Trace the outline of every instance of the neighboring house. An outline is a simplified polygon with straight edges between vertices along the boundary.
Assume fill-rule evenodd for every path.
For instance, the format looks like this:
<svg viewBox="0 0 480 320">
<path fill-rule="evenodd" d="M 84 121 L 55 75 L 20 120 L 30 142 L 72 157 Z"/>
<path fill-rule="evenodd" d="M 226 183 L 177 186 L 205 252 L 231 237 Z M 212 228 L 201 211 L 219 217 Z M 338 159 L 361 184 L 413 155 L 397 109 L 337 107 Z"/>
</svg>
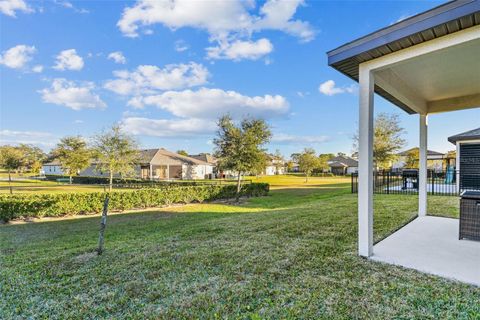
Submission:
<svg viewBox="0 0 480 320">
<path fill-rule="evenodd" d="M 54 160 L 50 162 L 48 162 L 42 165 L 42 173 L 46 175 L 62 175 L 63 173 L 60 162 L 58 160 Z"/>
<path fill-rule="evenodd" d="M 267 176 L 274 175 L 280 175 L 285 174 L 285 161 L 282 159 L 278 159 L 274 156 L 269 154 L 267 164 L 264 173 L 264 175 L 269 175 Z"/>
<path fill-rule="evenodd" d="M 294 162 L 293 162 L 290 169 L 288 170 L 295 173 L 300 172 L 300 167 L 298 163 Z"/>
<path fill-rule="evenodd" d="M 205 162 L 213 166 L 213 169 L 212 174 L 210 178 L 217 178 L 219 174 L 218 170 L 217 165 L 218 160 L 212 155 L 209 153 L 199 153 L 201 154 L 193 155 L 189 155 L 189 157 Z"/>
<path fill-rule="evenodd" d="M 142 160 L 140 164 L 140 176 L 144 179 L 202 179 L 211 178 L 213 173 L 214 165 L 204 161 L 191 157 L 182 155 L 161 148 L 159 149 L 154 149 L 142 150 Z"/>
<path fill-rule="evenodd" d="M 429 169 L 439 172 L 444 170 L 447 157 L 447 154 L 431 150 L 427 150 L 427 165 Z M 398 154 L 398 159 L 392 165 L 392 171 L 398 171 L 404 168 L 409 154 L 412 152 L 416 152 L 416 154 L 419 154 L 419 148 L 412 148 L 402 152 Z"/>
<path fill-rule="evenodd" d="M 343 155 L 339 155 L 329 160 L 328 163 L 331 172 L 336 175 L 342 175 L 356 173 L 358 172 L 358 161 L 350 157 Z"/>
<path fill-rule="evenodd" d="M 187 156 L 185 156 L 160 148 L 158 149 L 148 149 L 140 151 L 140 161 L 136 167 L 134 176 L 138 178 L 151 180 L 158 179 L 201 179 L 212 178 L 214 166 L 210 163 Z M 92 161 L 90 166 L 78 174 L 81 176 L 98 176 L 107 177 L 108 173 L 97 170 L 97 165 L 95 161 Z M 46 175 L 53 174 L 63 174 L 59 161 L 52 161 L 52 162 L 44 164 L 43 169 Z"/>
<path fill-rule="evenodd" d="M 456 153 L 457 185 L 459 190 L 464 190 L 469 189 L 480 190 L 480 128 L 472 130 L 455 135 L 448 138 L 448 141 L 455 145 L 456 145 Z"/>
<path fill-rule="evenodd" d="M 193 155 L 189 155 L 190 158 L 193 158 L 201 161 L 206 162 L 214 166 L 216 166 L 217 162 L 217 159 L 212 155 L 208 153 L 199 153 L 201 154 Z"/>
</svg>

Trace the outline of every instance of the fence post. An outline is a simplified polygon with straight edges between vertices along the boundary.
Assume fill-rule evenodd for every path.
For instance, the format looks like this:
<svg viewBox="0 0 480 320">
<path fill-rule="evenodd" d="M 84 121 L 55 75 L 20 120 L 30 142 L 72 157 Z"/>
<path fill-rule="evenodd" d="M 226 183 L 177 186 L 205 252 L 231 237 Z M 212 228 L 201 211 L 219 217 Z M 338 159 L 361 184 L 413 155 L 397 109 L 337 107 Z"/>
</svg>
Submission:
<svg viewBox="0 0 480 320">
<path fill-rule="evenodd" d="M 351 179 L 351 192 L 353 195 L 354 191 L 354 175 L 352 172 Z"/>
<path fill-rule="evenodd" d="M 390 194 L 390 173 L 392 172 L 388 171 L 387 172 L 387 194 Z M 385 172 L 384 173 L 385 175 Z"/>
<path fill-rule="evenodd" d="M 99 242 L 97 250 L 98 255 L 100 255 L 103 253 L 104 239 L 104 234 L 106 226 L 106 221 L 108 209 L 109 198 L 109 194 L 108 193 L 105 199 L 103 209 L 99 234 Z"/>
<path fill-rule="evenodd" d="M 432 191 L 432 195 L 434 195 L 435 189 L 435 175 L 434 171 L 431 171 L 431 175 Z M 428 180 L 427 178 L 427 182 L 428 184 Z M 428 173 L 427 176 L 428 178 Z"/>
</svg>

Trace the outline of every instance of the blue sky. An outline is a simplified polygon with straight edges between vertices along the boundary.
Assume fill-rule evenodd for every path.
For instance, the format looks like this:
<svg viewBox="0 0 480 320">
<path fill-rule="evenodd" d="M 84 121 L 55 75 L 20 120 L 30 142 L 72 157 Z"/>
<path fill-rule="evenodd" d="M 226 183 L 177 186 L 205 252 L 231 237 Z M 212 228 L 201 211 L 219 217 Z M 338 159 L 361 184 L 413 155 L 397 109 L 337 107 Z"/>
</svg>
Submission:
<svg viewBox="0 0 480 320">
<path fill-rule="evenodd" d="M 0 0 L 0 142 L 12 144 L 21 142 L 35 143 L 48 151 L 62 136 L 79 134 L 87 137 L 115 123 L 121 123 L 125 130 L 136 135 L 143 147 L 163 147 L 173 150 L 184 149 L 191 153 L 211 152 L 215 118 L 227 112 L 237 118 L 247 114 L 264 118 L 271 124 L 274 135 L 268 150 L 280 149 L 287 156 L 306 147 L 313 147 L 320 153 L 351 152 L 353 135 L 357 125 L 358 97 L 356 83 L 327 66 L 326 52 L 344 43 L 440 4 L 435 1 L 312 1 L 264 2 L 247 1 L 199 2 L 176 0 L 171 7 L 160 1 L 149 3 L 121 1 L 22 1 Z M 430 116 L 429 149 L 444 151 L 454 148 L 445 139 L 450 135 L 478 127 L 480 110 L 475 109 Z M 418 144 L 418 116 L 410 116 L 384 100 L 376 97 L 376 112 L 398 113 L 407 132 L 408 148 Z"/>
</svg>

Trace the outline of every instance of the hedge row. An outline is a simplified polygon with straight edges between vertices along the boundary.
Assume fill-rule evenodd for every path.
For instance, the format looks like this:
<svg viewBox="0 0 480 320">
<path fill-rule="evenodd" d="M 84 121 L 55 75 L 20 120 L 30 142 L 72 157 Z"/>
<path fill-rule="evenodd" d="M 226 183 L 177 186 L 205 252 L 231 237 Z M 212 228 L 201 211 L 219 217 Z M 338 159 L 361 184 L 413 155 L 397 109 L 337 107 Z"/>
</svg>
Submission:
<svg viewBox="0 0 480 320">
<path fill-rule="evenodd" d="M 72 176 L 72 182 L 76 184 L 109 184 L 109 178 L 107 177 L 85 176 Z M 144 183 L 146 180 L 131 178 L 113 178 L 113 184 L 128 183 Z M 52 181 L 56 181 L 58 179 L 69 179 L 69 176 L 63 175 L 45 175 L 46 180 Z"/>
<path fill-rule="evenodd" d="M 69 193 L 47 194 L 30 194 L 0 195 L 0 220 L 7 221 L 17 218 L 26 217 L 52 217 L 66 215 L 75 215 L 101 212 L 106 193 L 101 192 L 91 193 Z M 189 186 L 172 188 L 168 187 L 160 188 L 149 188 L 119 192 L 113 191 L 110 195 L 109 210 L 117 211 L 155 207 L 177 203 L 185 203 L 209 201 L 220 199 L 234 198 L 236 194 L 236 185 L 205 185 L 203 186 Z M 267 195 L 269 191 L 269 185 L 264 183 L 253 183 L 242 186 L 241 195 L 249 197 Z"/>
<path fill-rule="evenodd" d="M 209 184 L 215 184 L 236 183 L 236 180 L 196 180 L 191 181 L 179 180 L 166 181 L 158 180 L 153 181 L 144 179 L 132 178 L 113 178 L 113 184 L 119 187 L 123 185 L 127 185 L 131 186 L 136 185 L 138 186 L 143 185 L 166 186 L 193 186 Z M 109 177 L 87 176 L 73 176 L 71 181 L 75 184 L 109 184 Z M 49 181 L 57 181 L 57 179 L 69 179 L 69 176 L 61 175 L 45 175 L 45 179 Z"/>
</svg>

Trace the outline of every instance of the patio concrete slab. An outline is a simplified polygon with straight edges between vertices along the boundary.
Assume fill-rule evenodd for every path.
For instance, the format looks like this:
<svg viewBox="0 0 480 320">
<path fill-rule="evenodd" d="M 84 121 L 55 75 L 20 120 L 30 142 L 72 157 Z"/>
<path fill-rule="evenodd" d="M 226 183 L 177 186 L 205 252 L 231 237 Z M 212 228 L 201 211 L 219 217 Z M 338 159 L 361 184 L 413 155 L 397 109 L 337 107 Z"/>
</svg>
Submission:
<svg viewBox="0 0 480 320">
<path fill-rule="evenodd" d="M 475 285 L 480 287 L 480 242 L 458 239 L 459 233 L 459 220 L 455 219 L 427 216 L 416 219 L 374 246 L 374 253 L 371 259 L 373 260 L 415 269 L 419 271 Z"/>
</svg>

